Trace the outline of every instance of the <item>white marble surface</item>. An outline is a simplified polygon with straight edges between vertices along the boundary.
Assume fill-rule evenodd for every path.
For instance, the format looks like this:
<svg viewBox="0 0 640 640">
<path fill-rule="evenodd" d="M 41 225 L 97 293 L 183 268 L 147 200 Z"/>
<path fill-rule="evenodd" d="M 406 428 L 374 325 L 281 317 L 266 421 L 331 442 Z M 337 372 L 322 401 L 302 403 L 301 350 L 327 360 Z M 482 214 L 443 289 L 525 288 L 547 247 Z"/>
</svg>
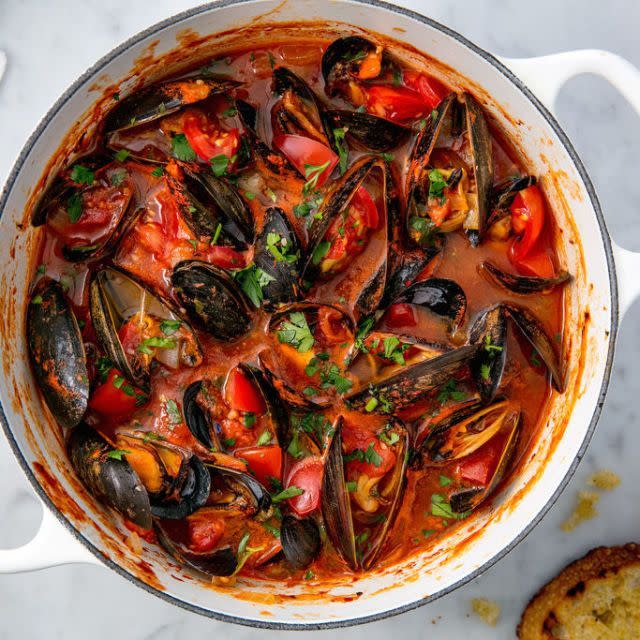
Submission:
<svg viewBox="0 0 640 640">
<path fill-rule="evenodd" d="M 640 447 L 639 413 L 634 404 L 640 390 L 640 378 L 631 372 L 640 358 L 640 307 L 634 306 L 622 326 L 610 392 L 600 423 L 587 455 L 571 483 L 542 523 L 509 555 L 480 578 L 449 596 L 401 617 L 337 632 L 309 632 L 307 636 L 379 639 L 391 637 L 477 640 L 511 638 L 522 607 L 537 588 L 569 561 L 594 546 L 640 540 L 640 512 L 636 493 L 640 480 L 637 452 Z M 0 49 L 8 53 L 8 70 L 0 85 L 0 183 L 4 180 L 22 144 L 53 101 L 78 75 L 112 47 L 146 26 L 197 3 L 186 0 L 155 0 L 141 3 L 128 0 L 57 0 L 0 0 Z M 175 608 L 140 590 L 105 568 L 73 566 L 24 575 L 0 576 L 0 639 L 40 640 L 57 638 L 106 640 L 195 638 L 218 635 L 232 639 L 280 636 L 275 632 L 262 632 L 211 621 Z M 606 48 L 622 55 L 640 67 L 640 43 L 637 35 L 640 13 L 638 0 L 539 0 L 527 3 L 516 0 L 398 0 L 399 4 L 421 11 L 463 33 L 482 47 L 504 56 L 530 56 L 583 47 Z M 640 182 L 637 178 L 640 123 L 622 99 L 601 79 L 585 77 L 571 81 L 560 96 L 559 118 L 585 162 L 598 191 L 612 234 L 627 248 L 640 250 Z M 37 527 L 40 513 L 23 474 L 0 436 L 0 548 L 16 546 L 27 540 Z M 622 487 L 602 498 L 599 517 L 569 535 L 559 530 L 559 523 L 571 512 L 576 495 L 590 473 L 602 467 L 615 467 L 622 477 Z M 469 600 L 480 595 L 499 601 L 504 609 L 497 629 L 491 629 L 469 614 Z"/>
</svg>

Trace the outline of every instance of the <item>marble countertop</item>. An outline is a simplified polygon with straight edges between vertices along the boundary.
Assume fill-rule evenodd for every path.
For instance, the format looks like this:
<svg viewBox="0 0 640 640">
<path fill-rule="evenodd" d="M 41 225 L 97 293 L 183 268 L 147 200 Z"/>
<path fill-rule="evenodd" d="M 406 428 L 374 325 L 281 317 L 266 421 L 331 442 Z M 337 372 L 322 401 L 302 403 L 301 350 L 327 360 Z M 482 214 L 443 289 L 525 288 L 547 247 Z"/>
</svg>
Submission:
<svg viewBox="0 0 640 640">
<path fill-rule="evenodd" d="M 632 404 L 640 386 L 640 378 L 631 371 L 640 358 L 640 306 L 633 307 L 621 327 L 614 371 L 607 402 L 587 455 L 563 495 L 540 524 L 515 550 L 481 577 L 442 599 L 399 617 L 338 632 L 346 640 L 381 640 L 391 637 L 477 640 L 511 638 L 522 608 L 537 588 L 568 562 L 595 546 L 640 540 L 640 512 L 634 487 L 640 486 L 640 465 L 636 462 L 640 445 L 639 410 Z M 8 54 L 7 72 L 0 85 L 0 185 L 6 177 L 22 145 L 51 104 L 75 78 L 108 50 L 148 25 L 198 3 L 184 0 L 125 1 L 24 0 L 0 3 L 0 48 Z M 236 627 L 198 617 L 168 604 L 129 584 L 112 571 L 92 566 L 67 566 L 30 574 L 0 576 L 0 639 L 136 639 L 168 640 L 222 635 L 232 640 L 279 637 L 279 633 Z M 640 46 L 636 28 L 640 21 L 640 4 L 635 0 L 539 0 L 528 4 L 517 0 L 476 0 L 472 3 L 447 0 L 396 0 L 400 4 L 427 14 L 464 34 L 482 47 L 504 56 L 531 56 L 578 48 L 602 48 L 616 52 L 640 67 Z M 637 151 L 640 147 L 640 125 L 631 109 L 604 80 L 585 76 L 571 81 L 560 94 L 558 117 L 584 160 L 597 189 L 613 237 L 629 249 L 640 250 L 640 217 L 636 211 L 640 196 Z M 0 494 L 0 549 L 23 544 L 36 531 L 41 513 L 26 480 L 4 439 L 0 436 L 0 469 L 4 480 Z M 601 468 L 616 468 L 623 485 L 600 500 L 600 516 L 567 535 L 558 525 L 571 513 L 577 494 L 590 474 Z M 470 599 L 481 596 L 498 601 L 503 608 L 498 627 L 491 629 L 470 613 Z M 307 632 L 314 638 L 330 638 L 337 632 Z"/>
</svg>

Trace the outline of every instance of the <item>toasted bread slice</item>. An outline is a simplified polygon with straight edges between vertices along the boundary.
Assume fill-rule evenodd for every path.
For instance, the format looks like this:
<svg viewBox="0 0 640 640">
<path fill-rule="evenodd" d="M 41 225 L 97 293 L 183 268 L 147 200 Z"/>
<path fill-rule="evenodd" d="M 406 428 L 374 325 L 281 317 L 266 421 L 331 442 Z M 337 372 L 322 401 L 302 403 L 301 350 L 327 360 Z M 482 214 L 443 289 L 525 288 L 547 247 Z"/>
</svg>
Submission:
<svg viewBox="0 0 640 640">
<path fill-rule="evenodd" d="M 625 640 L 640 639 L 640 545 L 629 544 L 619 547 L 600 547 L 592 550 L 585 556 L 569 565 L 555 578 L 541 589 L 530 602 L 523 613 L 517 632 L 520 640 Z"/>
</svg>

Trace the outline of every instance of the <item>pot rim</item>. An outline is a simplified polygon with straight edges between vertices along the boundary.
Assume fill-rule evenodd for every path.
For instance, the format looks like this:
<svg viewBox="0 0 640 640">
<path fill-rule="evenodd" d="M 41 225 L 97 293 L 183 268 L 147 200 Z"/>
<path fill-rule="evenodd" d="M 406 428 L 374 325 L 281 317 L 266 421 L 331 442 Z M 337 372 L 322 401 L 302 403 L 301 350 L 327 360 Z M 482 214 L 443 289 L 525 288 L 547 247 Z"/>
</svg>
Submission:
<svg viewBox="0 0 640 640">
<path fill-rule="evenodd" d="M 3 407 L 0 402 L 0 422 L 13 453 L 37 495 L 67 531 L 102 563 L 139 588 L 187 611 L 218 620 L 256 628 L 305 631 L 348 627 L 385 619 L 418 608 L 452 592 L 485 572 L 515 548 L 538 524 L 554 504 L 567 485 L 585 454 L 600 416 L 609 385 L 620 318 L 617 280 L 611 240 L 595 189 L 581 160 L 567 135 L 552 114 L 518 77 L 497 58 L 454 30 L 428 17 L 409 9 L 391 4 L 383 0 L 346 0 L 352 3 L 372 6 L 410 18 L 437 30 L 458 42 L 481 57 L 506 78 L 534 105 L 557 136 L 570 158 L 583 182 L 596 217 L 606 257 L 611 296 L 611 317 L 609 346 L 597 403 L 579 450 L 564 476 L 547 502 L 532 518 L 521 533 L 482 565 L 453 584 L 435 593 L 400 606 L 361 617 L 314 623 L 290 623 L 244 618 L 223 613 L 192 604 L 149 585 L 107 557 L 73 525 L 52 501 L 41 486 L 15 440 Z M 225 7 L 248 3 L 256 0 L 217 0 L 183 11 L 156 23 L 132 36 L 106 54 L 77 78 L 56 101 L 41 120 L 24 145 L 13 165 L 0 196 L 0 219 L 4 211 L 9 197 L 32 148 L 56 114 L 63 109 L 85 82 L 96 75 L 115 58 L 143 40 L 195 16 Z"/>
</svg>

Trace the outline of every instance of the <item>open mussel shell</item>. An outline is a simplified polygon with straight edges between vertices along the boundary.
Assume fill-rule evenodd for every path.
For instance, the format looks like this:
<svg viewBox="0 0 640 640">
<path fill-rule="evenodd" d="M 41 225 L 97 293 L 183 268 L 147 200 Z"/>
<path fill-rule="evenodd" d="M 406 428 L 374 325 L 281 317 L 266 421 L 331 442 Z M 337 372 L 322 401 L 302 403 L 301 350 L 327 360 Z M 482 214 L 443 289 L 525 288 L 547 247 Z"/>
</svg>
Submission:
<svg viewBox="0 0 640 640">
<path fill-rule="evenodd" d="M 249 331 L 251 324 L 249 305 L 237 282 L 224 271 L 206 262 L 193 260 L 177 263 L 171 275 L 171 281 L 180 304 L 185 310 L 194 325 L 209 333 L 218 340 L 229 341 L 237 339 Z"/>
<path fill-rule="evenodd" d="M 230 546 L 224 546 L 209 552 L 197 552 L 189 548 L 180 538 L 187 539 L 188 521 L 178 521 L 164 522 L 160 520 L 155 520 L 155 529 L 159 542 L 176 560 L 190 568 L 202 573 L 212 576 L 230 576 L 236 571 L 238 564 L 236 555 Z"/>
<path fill-rule="evenodd" d="M 36 284 L 29 301 L 27 316 L 27 336 L 30 356 L 37 382 L 44 396 L 47 405 L 58 422 L 64 427 L 71 428 L 79 424 L 87 408 L 89 393 L 89 380 L 85 350 L 80 330 L 73 311 L 59 283 L 48 278 L 43 278 Z"/>
<path fill-rule="evenodd" d="M 83 482 L 94 496 L 116 510 L 132 522 L 145 529 L 152 528 L 152 517 L 149 496 L 139 477 L 127 461 L 121 457 L 108 455 L 114 450 L 100 434 L 92 428 L 84 424 L 73 430 L 67 445 L 71 464 Z"/>
<path fill-rule="evenodd" d="M 473 96 L 468 93 L 463 93 L 463 99 L 465 107 L 466 124 L 473 161 L 473 171 L 475 179 L 477 196 L 477 211 L 475 216 L 470 216 L 465 223 L 465 228 L 471 243 L 475 246 L 481 242 L 486 226 L 490 211 L 492 186 L 494 173 L 493 166 L 493 155 L 491 139 L 487 122 L 482 109 Z"/>
<path fill-rule="evenodd" d="M 467 367 L 478 350 L 478 345 L 468 345 L 447 352 L 434 358 L 421 362 L 366 385 L 345 396 L 345 402 L 351 408 L 357 410 L 363 410 L 373 397 L 378 401 L 377 406 L 370 410 L 377 413 L 385 412 L 389 407 L 397 411 L 409 406 L 419 399 L 430 393 L 453 378 Z"/>
<path fill-rule="evenodd" d="M 506 344 L 506 315 L 503 305 L 498 305 L 482 314 L 471 328 L 469 342 L 479 346 L 479 350 L 471 362 L 471 370 L 473 378 L 483 400 L 487 403 L 494 398 L 500 385 L 505 366 L 507 353 Z"/>
<path fill-rule="evenodd" d="M 212 490 L 209 502 L 210 508 L 230 513 L 241 513 L 246 516 L 253 517 L 258 515 L 265 516 L 269 513 L 271 505 L 271 498 L 267 489 L 256 479 L 247 473 L 234 469 L 217 465 L 207 465 L 210 473 Z"/>
<path fill-rule="evenodd" d="M 491 201 L 491 210 L 489 219 L 487 223 L 489 225 L 503 217 L 509 213 L 509 209 L 518 192 L 536 184 L 537 180 L 534 176 L 527 175 L 521 176 L 509 177 L 493 187 Z"/>
<path fill-rule="evenodd" d="M 565 391 L 565 375 L 559 359 L 551 340 L 540 322 L 531 311 L 512 303 L 504 304 L 505 311 L 513 321 L 521 333 L 529 342 L 537 352 L 547 368 L 550 374 L 554 388 L 561 393 Z"/>
<path fill-rule="evenodd" d="M 485 486 L 470 486 L 457 491 L 450 496 L 450 505 L 453 513 L 465 513 L 478 507 L 486 498 L 490 496 L 504 477 L 513 457 L 517 442 L 521 417 L 519 411 L 513 410 L 506 415 L 500 431 L 478 449 L 465 458 L 461 458 L 458 463 L 459 471 L 466 463 L 473 465 L 475 457 L 485 461 L 490 460 L 493 466 L 489 480 Z"/>
<path fill-rule="evenodd" d="M 157 338 L 165 335 L 162 330 L 163 323 L 169 322 L 173 327 L 173 333 L 167 334 L 163 347 L 158 349 L 154 357 L 170 369 L 175 369 L 181 366 L 197 366 L 202 360 L 202 353 L 196 337 L 191 328 L 172 310 L 167 301 L 162 300 L 153 294 L 145 287 L 130 276 L 119 270 L 111 267 L 106 267 L 95 273 L 91 282 L 89 298 L 92 322 L 98 341 L 116 367 L 128 378 L 144 389 L 148 386 L 150 362 L 143 358 L 144 352 L 140 347 L 133 351 L 125 351 L 118 332 L 128 323 L 133 322 L 139 327 L 143 337 L 148 329 L 153 328 L 152 336 Z"/>
<path fill-rule="evenodd" d="M 233 186 L 226 181 L 208 172 L 197 173 L 189 171 L 184 171 L 184 187 L 172 180 L 172 189 L 183 190 L 187 206 L 182 207 L 182 214 L 187 224 L 196 237 L 210 241 L 217 233 L 219 244 L 231 245 L 241 250 L 251 244 L 255 236 L 253 217 L 246 203 Z M 218 225 L 222 225 L 219 233 Z"/>
<path fill-rule="evenodd" d="M 300 292 L 299 281 L 299 274 L 301 250 L 299 240 L 286 215 L 280 208 L 272 207 L 267 210 L 262 230 L 258 234 L 254 250 L 254 264 L 270 276 L 271 280 L 262 286 L 263 304 L 268 310 L 272 310 L 280 305 L 294 302 L 298 297 Z"/>
<path fill-rule="evenodd" d="M 486 406 L 476 401 L 466 403 L 447 417 L 431 426 L 429 433 L 420 446 L 420 451 L 432 462 L 438 462 L 459 459 L 471 454 L 482 446 L 497 434 L 504 426 L 510 420 L 518 413 L 508 401 L 502 400 Z"/>
<path fill-rule="evenodd" d="M 110 111 L 105 120 L 105 130 L 109 132 L 126 129 L 148 123 L 177 111 L 187 105 L 202 101 L 214 94 L 228 93 L 238 84 L 228 79 L 216 78 L 202 78 L 193 77 L 154 85 L 135 92 L 123 99 L 119 100 L 115 107 Z"/>
<path fill-rule="evenodd" d="M 531 276 L 524 276 L 505 272 L 492 262 L 488 261 L 484 261 L 480 266 L 480 273 L 486 275 L 489 281 L 510 292 L 519 295 L 544 294 L 549 293 L 558 286 L 568 283 L 572 280 L 572 276 L 566 271 L 561 272 L 556 276 L 551 278 L 547 278 Z"/>
<path fill-rule="evenodd" d="M 363 112 L 344 110 L 334 110 L 328 112 L 327 116 L 331 123 L 333 129 L 340 128 L 345 128 L 346 134 L 354 139 L 365 148 L 375 152 L 384 152 L 397 147 L 404 143 L 410 135 L 411 130 L 387 119 Z"/>
<path fill-rule="evenodd" d="M 185 422 L 189 430 L 198 441 L 209 450 L 218 451 L 222 451 L 223 449 L 220 439 L 221 427 L 199 403 L 197 399 L 200 394 L 203 393 L 203 386 L 206 390 L 207 381 L 197 380 L 189 385 L 184 392 L 182 403 Z"/>
<path fill-rule="evenodd" d="M 398 420 L 390 424 L 390 432 L 398 436 L 393 448 L 396 455 L 395 465 L 375 486 L 375 495 L 357 496 L 360 483 L 356 482 L 357 488 L 355 494 L 349 491 L 346 480 L 342 432 L 344 428 L 344 422 L 341 415 L 334 425 L 335 431 L 326 458 L 322 492 L 322 511 L 327 534 L 339 554 L 352 570 L 368 570 L 374 565 L 382 549 L 401 503 L 405 484 L 409 442 L 407 429 Z M 365 527 L 367 543 L 360 548 L 357 542 L 356 530 L 358 526 Z M 375 504 L 367 507 L 366 511 L 359 506 L 359 499 L 367 502 L 374 500 Z M 366 487 L 370 484 L 364 482 L 361 486 Z M 383 514 L 384 518 L 376 517 Z"/>
<path fill-rule="evenodd" d="M 378 47 L 372 42 L 361 36 L 349 36 L 337 39 L 328 46 L 322 58 L 321 69 L 325 84 L 325 92 L 329 97 L 333 97 L 340 92 L 341 88 L 352 79 L 356 78 L 363 59 L 369 54 L 376 52 Z"/>
<path fill-rule="evenodd" d="M 321 549 L 321 541 L 320 532 L 317 524 L 313 518 L 299 519 L 291 515 L 285 515 L 282 520 L 280 531 L 280 538 L 283 552 L 289 564 L 296 569 L 303 569 L 309 566 L 318 555 Z"/>
</svg>

